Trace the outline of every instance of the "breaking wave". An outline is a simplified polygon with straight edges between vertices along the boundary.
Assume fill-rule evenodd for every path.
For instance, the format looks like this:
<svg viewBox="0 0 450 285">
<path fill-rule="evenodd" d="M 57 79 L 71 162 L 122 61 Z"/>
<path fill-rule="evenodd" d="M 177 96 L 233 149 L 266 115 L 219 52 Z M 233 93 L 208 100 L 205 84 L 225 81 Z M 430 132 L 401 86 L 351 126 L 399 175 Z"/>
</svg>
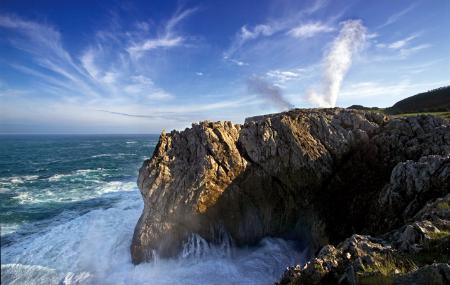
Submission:
<svg viewBox="0 0 450 285">
<path fill-rule="evenodd" d="M 271 284 L 278 279 L 286 266 L 302 261 L 303 255 L 296 250 L 294 245 L 284 240 L 268 238 L 263 240 L 257 247 L 235 249 L 230 238 L 224 238 L 220 245 L 212 245 L 197 235 L 193 235 L 187 240 L 179 257 L 165 260 L 156 258 L 154 262 L 134 266 L 131 262 L 129 248 L 135 224 L 142 210 L 142 200 L 137 190 L 113 193 L 120 200 L 107 209 L 96 209 L 64 223 L 50 227 L 45 231 L 36 233 L 7 247 L 2 247 L 2 284 L 205 284 Z"/>
</svg>

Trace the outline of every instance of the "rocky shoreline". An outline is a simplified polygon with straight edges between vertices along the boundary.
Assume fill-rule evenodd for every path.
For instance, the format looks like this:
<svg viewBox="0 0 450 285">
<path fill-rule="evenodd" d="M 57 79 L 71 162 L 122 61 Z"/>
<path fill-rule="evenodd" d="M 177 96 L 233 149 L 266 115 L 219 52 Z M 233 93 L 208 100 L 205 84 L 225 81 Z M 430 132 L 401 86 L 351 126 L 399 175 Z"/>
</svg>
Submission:
<svg viewBox="0 0 450 285">
<path fill-rule="evenodd" d="M 180 132 L 163 133 L 151 159 L 145 161 L 140 171 L 138 182 L 144 201 L 144 210 L 136 226 L 131 248 L 132 262 L 137 263 L 151 260 L 155 253 L 164 257 L 175 256 L 190 233 L 197 233 L 212 243 L 220 243 L 219 229 L 225 229 L 237 245 L 252 244 L 267 236 L 301 240 L 309 245 L 311 259 L 305 266 L 292 266 L 285 273 L 279 284 L 407 284 L 412 280 L 421 285 L 433 279 L 434 284 L 448 284 L 450 277 L 449 258 L 450 218 L 450 124 L 447 120 L 430 116 L 395 118 L 368 111 L 334 108 L 330 109 L 297 109 L 286 112 L 250 118 L 242 125 L 225 122 L 202 122 Z"/>
</svg>

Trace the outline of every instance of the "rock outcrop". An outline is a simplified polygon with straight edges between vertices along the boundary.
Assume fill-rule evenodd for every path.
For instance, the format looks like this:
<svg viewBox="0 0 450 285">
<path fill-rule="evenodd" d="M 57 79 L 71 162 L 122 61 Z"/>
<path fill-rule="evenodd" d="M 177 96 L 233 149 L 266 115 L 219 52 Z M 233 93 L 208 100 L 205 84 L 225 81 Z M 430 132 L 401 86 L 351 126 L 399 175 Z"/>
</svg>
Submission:
<svg viewBox="0 0 450 285">
<path fill-rule="evenodd" d="M 131 247 L 133 263 L 151 260 L 156 253 L 161 256 L 175 256 L 191 233 L 197 233 L 210 242 L 220 242 L 222 229 L 226 230 L 237 245 L 255 243 L 265 236 L 276 236 L 301 240 L 308 243 L 311 253 L 325 268 L 326 275 L 316 273 L 319 281 L 326 276 L 341 276 L 346 271 L 346 279 L 357 278 L 357 267 L 352 262 L 367 255 L 373 258 L 395 255 L 397 251 L 422 245 L 415 240 L 404 249 L 400 249 L 402 241 L 399 234 L 381 235 L 404 225 L 429 229 L 428 220 L 416 217 L 430 200 L 445 196 L 449 183 L 450 126 L 448 121 L 430 116 L 421 116 L 406 118 L 391 118 L 377 113 L 335 108 L 327 109 L 292 110 L 282 113 L 250 118 L 242 125 L 225 122 L 202 122 L 180 132 L 163 133 L 151 159 L 145 161 L 140 170 L 138 184 L 144 200 L 144 210 L 136 227 Z M 307 275 L 305 269 L 297 268 L 291 279 L 285 277 L 285 284 Z M 329 242 L 336 244 L 355 233 L 347 243 L 334 247 L 330 245 L 318 251 Z M 438 230 L 444 227 L 437 222 L 438 215 L 431 222 Z M 377 257 L 362 251 L 376 252 Z M 319 265 L 307 267 L 319 270 Z M 368 233 L 378 237 L 373 239 Z"/>
<path fill-rule="evenodd" d="M 287 269 L 278 285 L 295 284 L 422 284 L 450 284 L 450 222 L 450 195 L 427 204 L 413 219 L 413 222 L 379 237 L 353 235 L 342 242 L 335 247 L 331 245 L 324 246 L 314 258 L 303 266 L 298 265 Z"/>
</svg>

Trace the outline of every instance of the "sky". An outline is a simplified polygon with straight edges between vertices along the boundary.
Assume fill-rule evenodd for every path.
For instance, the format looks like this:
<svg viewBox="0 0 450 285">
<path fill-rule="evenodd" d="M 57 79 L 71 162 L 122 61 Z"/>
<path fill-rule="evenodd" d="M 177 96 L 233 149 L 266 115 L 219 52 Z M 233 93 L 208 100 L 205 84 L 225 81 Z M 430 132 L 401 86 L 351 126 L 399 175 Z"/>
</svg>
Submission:
<svg viewBox="0 0 450 285">
<path fill-rule="evenodd" d="M 37 1 L 1 0 L 0 5 L 0 133 L 159 133 L 163 130 L 183 129 L 198 121 L 230 120 L 241 124 L 246 117 L 296 108 L 331 107 L 347 107 L 354 104 L 385 107 L 414 94 L 450 84 L 450 0 L 328 0 L 171 1 Z"/>
</svg>

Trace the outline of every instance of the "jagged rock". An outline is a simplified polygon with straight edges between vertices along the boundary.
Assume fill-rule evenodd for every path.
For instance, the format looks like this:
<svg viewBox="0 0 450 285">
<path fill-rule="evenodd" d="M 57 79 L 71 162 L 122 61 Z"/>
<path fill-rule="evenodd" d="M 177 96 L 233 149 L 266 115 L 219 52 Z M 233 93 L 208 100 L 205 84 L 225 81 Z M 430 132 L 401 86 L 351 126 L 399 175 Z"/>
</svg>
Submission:
<svg viewBox="0 0 450 285">
<path fill-rule="evenodd" d="M 437 237 L 450 238 L 450 193 L 447 196 L 437 199 L 432 202 L 426 204 L 410 221 L 410 223 L 384 235 L 384 238 L 390 241 L 394 247 L 404 252 L 418 252 L 423 250 L 424 246 L 428 246 L 429 242 L 436 239 Z M 442 249 L 443 253 L 449 249 Z"/>
<path fill-rule="evenodd" d="M 241 126 L 235 125 L 230 122 L 204 122 L 200 124 L 193 124 L 191 129 L 187 129 L 183 132 L 174 131 L 169 134 L 163 133 L 153 155 L 152 159 L 145 161 L 139 173 L 138 184 L 144 199 L 144 211 L 137 224 L 131 249 L 133 260 L 137 262 L 150 259 L 156 251 L 163 256 L 169 256 L 177 253 L 182 241 L 187 237 L 188 231 L 193 232 L 200 231 L 200 224 L 194 213 L 201 214 L 214 204 L 229 184 L 245 169 L 247 161 L 241 157 L 236 144 Z"/>
<path fill-rule="evenodd" d="M 163 133 L 151 159 L 144 162 L 139 174 L 138 184 L 144 200 L 144 210 L 136 227 L 131 247 L 132 259 L 134 263 L 150 260 L 156 252 L 162 256 L 172 256 L 177 254 L 183 241 L 194 231 L 213 243 L 217 235 L 217 229 L 226 229 L 237 245 L 255 243 L 265 236 L 278 236 L 299 239 L 308 242 L 313 254 L 330 240 L 337 240 L 353 232 L 366 229 L 370 231 L 375 222 L 384 218 L 377 206 L 376 201 L 382 186 L 388 183 L 391 170 L 398 163 L 407 159 L 416 160 L 425 155 L 447 155 L 450 151 L 450 126 L 446 121 L 430 116 L 392 119 L 377 113 L 335 108 L 329 109 L 292 110 L 282 113 L 250 118 L 242 125 L 236 125 L 229 122 L 203 122 L 181 132 Z M 346 268 L 346 281 L 351 282 L 351 268 Z"/>
<path fill-rule="evenodd" d="M 292 267 L 287 270 L 278 285 L 289 284 L 357 284 L 358 277 L 356 273 L 361 272 L 370 267 L 376 269 L 382 257 L 392 255 L 393 251 L 390 246 L 381 243 L 380 241 L 369 236 L 353 235 L 335 247 L 328 245 L 322 248 L 316 257 L 307 263 L 302 267 Z"/>
<path fill-rule="evenodd" d="M 390 280 L 389 283 L 402 284 L 447 284 L 450 272 L 447 264 L 443 264 L 428 266 L 426 262 L 450 262 L 450 230 L 448 218 L 450 214 L 450 194 L 445 197 L 437 199 L 429 203 L 414 217 L 418 220 L 377 238 L 369 236 L 354 235 L 348 238 L 335 247 L 331 245 L 324 246 L 316 256 L 302 267 L 298 266 L 288 268 L 279 283 L 280 285 L 291 284 L 357 284 L 367 278 L 381 278 Z M 380 279 L 371 283 L 381 282 Z"/>
<path fill-rule="evenodd" d="M 427 285 L 431 284 L 436 285 L 443 285 L 450 284 L 450 264 L 439 263 L 441 264 L 437 264 L 427 265 L 417 270 L 400 277 L 396 278 L 394 282 L 395 285 Z"/>
<path fill-rule="evenodd" d="M 384 212 L 389 211 L 389 215 L 386 215 L 385 222 L 393 225 L 400 223 L 405 222 L 409 219 L 430 200 L 443 195 L 450 189 L 450 155 L 443 156 L 435 155 L 421 157 L 417 162 L 411 160 L 397 164 L 394 168 L 391 175 L 390 182 L 383 190 L 380 194 L 379 202 L 379 206 Z"/>
<path fill-rule="evenodd" d="M 134 263 L 150 259 L 154 251 L 164 256 L 175 255 L 182 242 L 190 232 L 198 232 L 210 241 L 214 235 L 209 230 L 219 224 L 223 224 L 238 244 L 255 242 L 267 235 L 291 235 L 296 236 L 309 235 L 305 238 L 323 245 L 326 241 L 321 221 L 311 203 L 311 192 L 319 187 L 332 173 L 336 162 L 357 145 L 366 141 L 385 119 L 384 115 L 339 109 L 298 110 L 256 118 L 249 118 L 243 126 L 225 122 L 203 122 L 181 132 L 174 131 L 169 134 L 162 134 L 152 159 L 145 161 L 140 171 L 138 184 L 143 196 L 145 208 L 136 228 L 131 249 Z"/>
<path fill-rule="evenodd" d="M 418 115 L 420 116 L 399 118 L 391 120 L 384 126 L 383 131 L 373 138 L 373 142 L 377 147 L 380 154 L 383 154 L 383 162 L 387 165 L 394 165 L 400 162 L 408 160 L 417 160 L 421 157 L 429 155 L 446 155 L 450 153 L 450 126 L 448 121 L 428 115 Z"/>
<path fill-rule="evenodd" d="M 438 155 L 445 157 L 450 153 L 450 126 L 448 121 L 430 116 L 417 116 L 419 117 L 393 118 L 384 121 L 369 137 L 367 143 L 361 143 L 355 147 L 342 159 L 337 164 L 335 171 L 327 183 L 317 192 L 315 204 L 319 205 L 320 217 L 326 221 L 326 229 L 327 235 L 332 243 L 337 243 L 354 232 L 381 234 L 404 223 L 401 214 L 394 213 L 392 208 L 388 209 L 387 204 L 377 204 L 381 191 L 390 180 L 393 168 L 399 163 L 410 159 L 412 164 L 423 156 Z M 427 200 L 439 196 L 445 188 L 445 182 L 440 185 L 436 184 L 437 189 L 432 191 L 424 191 L 425 195 L 419 195 L 423 200 L 418 199 L 408 214 L 413 215 Z M 444 171 L 442 178 L 435 176 L 432 180 L 437 182 L 448 179 Z"/>
</svg>

